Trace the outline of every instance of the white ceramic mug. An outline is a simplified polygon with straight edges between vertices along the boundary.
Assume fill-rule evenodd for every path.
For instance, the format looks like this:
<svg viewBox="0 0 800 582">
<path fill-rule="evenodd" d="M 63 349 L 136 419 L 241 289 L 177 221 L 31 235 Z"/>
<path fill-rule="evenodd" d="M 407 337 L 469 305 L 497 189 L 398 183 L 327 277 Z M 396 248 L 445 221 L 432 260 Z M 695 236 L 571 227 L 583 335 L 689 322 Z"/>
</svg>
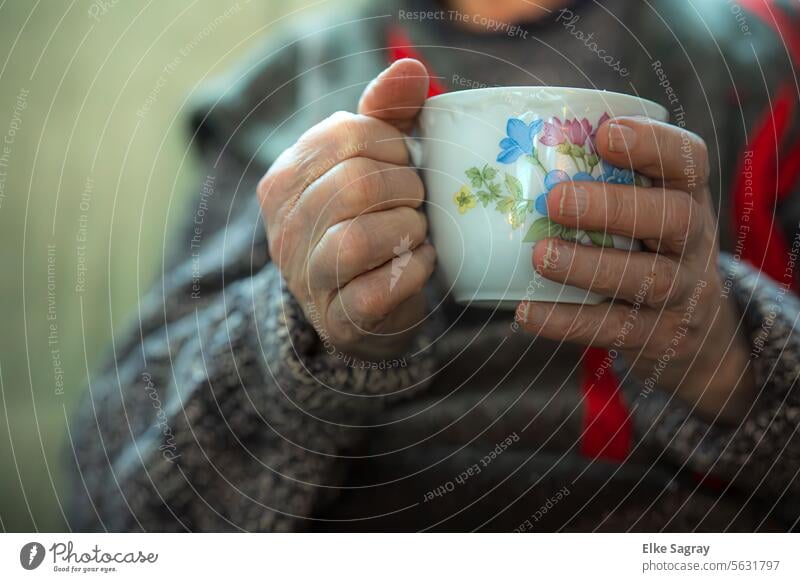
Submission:
<svg viewBox="0 0 800 582">
<path fill-rule="evenodd" d="M 612 167 L 596 156 L 594 142 L 596 129 L 608 117 L 637 115 L 667 121 L 667 110 L 658 104 L 629 95 L 596 90 L 542 87 L 500 87 L 453 92 L 428 99 L 420 113 L 418 136 L 407 140 L 412 159 L 421 173 L 426 189 L 431 239 L 437 251 L 438 270 L 454 298 L 458 303 L 514 309 L 520 300 L 596 304 L 604 298 L 585 290 L 552 282 L 538 275 L 532 267 L 532 247 L 546 236 L 556 236 L 581 243 L 635 250 L 639 243 L 616 235 L 563 228 L 547 218 L 546 197 L 555 184 L 569 180 L 586 180 L 643 185 L 650 182 L 628 170 Z"/>
</svg>

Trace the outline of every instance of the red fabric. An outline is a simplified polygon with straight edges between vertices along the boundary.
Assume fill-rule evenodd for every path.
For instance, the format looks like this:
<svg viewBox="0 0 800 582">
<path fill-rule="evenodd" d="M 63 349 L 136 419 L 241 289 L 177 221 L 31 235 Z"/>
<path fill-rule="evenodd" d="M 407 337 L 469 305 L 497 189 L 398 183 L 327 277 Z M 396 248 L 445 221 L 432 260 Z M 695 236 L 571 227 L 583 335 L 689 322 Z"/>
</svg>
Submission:
<svg viewBox="0 0 800 582">
<path fill-rule="evenodd" d="M 800 66 L 800 10 L 794 10 L 789 14 L 772 5 L 772 0 L 741 0 L 741 4 L 743 8 L 755 15 L 774 29 L 796 66 Z M 800 138 L 788 149 L 788 153 L 780 164 L 778 183 L 778 193 L 784 197 L 800 180 Z M 791 85 L 792 79 L 787 79 L 787 86 L 783 88 L 783 93 L 792 92 Z"/>
<path fill-rule="evenodd" d="M 584 370 L 582 385 L 582 393 L 584 397 L 584 415 L 579 449 L 583 455 L 592 458 L 602 458 L 615 461 L 621 461 L 626 458 L 631 448 L 632 428 L 628 413 L 620 393 L 619 384 L 611 369 L 604 369 L 602 375 L 595 372 L 604 366 L 608 351 L 597 348 L 588 348 L 583 362 Z M 405 58 L 414 58 L 424 63 L 431 78 L 429 97 L 447 92 L 446 88 L 435 77 L 430 67 L 411 43 L 407 35 L 401 28 L 393 27 L 388 30 L 387 41 L 390 62 Z"/>
<path fill-rule="evenodd" d="M 780 151 L 795 108 L 793 88 L 787 85 L 778 92 L 771 105 L 762 115 L 754 130 L 746 147 L 750 154 L 749 158 L 743 153 L 739 171 L 734 188 L 733 201 L 735 243 L 744 259 L 780 283 L 794 287 L 794 278 L 791 271 L 786 269 L 789 253 L 787 242 L 777 223 L 777 204 L 788 192 L 788 188 L 782 191 L 778 182 L 784 182 L 781 186 L 786 187 L 784 180 L 779 180 L 781 169 Z"/>
<path fill-rule="evenodd" d="M 780 283 L 798 289 L 792 270 L 786 268 L 790 259 L 788 243 L 777 222 L 777 204 L 789 194 L 800 178 L 800 140 L 787 148 L 786 138 L 793 119 L 797 112 L 797 102 L 794 83 L 788 80 L 777 92 L 754 128 L 746 149 L 752 153 L 748 161 L 743 152 L 733 194 L 733 218 L 736 243 L 744 259 Z M 800 64 L 800 27 L 789 15 L 773 5 L 772 0 L 742 0 L 742 6 L 774 29 L 794 61 Z"/>
<path fill-rule="evenodd" d="M 791 192 L 791 188 L 796 186 L 800 181 L 800 140 L 799 138 L 781 164 L 778 179 L 778 191 L 785 195 Z"/>
<path fill-rule="evenodd" d="M 580 448 L 581 453 L 590 458 L 602 458 L 615 461 L 623 461 L 630 452 L 633 431 L 628 411 L 621 397 L 618 380 L 608 366 L 608 351 L 600 348 L 588 348 L 583 358 L 584 374 L 582 389 L 585 400 L 585 413 Z"/>
<path fill-rule="evenodd" d="M 800 26 L 798 13 L 794 12 L 790 15 L 775 6 L 773 0 L 739 0 L 740 6 L 760 19 L 766 24 L 772 27 L 783 43 L 794 61 L 800 64 Z"/>
<path fill-rule="evenodd" d="M 405 31 L 398 27 L 391 27 L 387 33 L 387 48 L 389 52 L 389 62 L 391 63 L 404 58 L 412 58 L 418 60 L 424 64 L 430 76 L 430 81 L 428 97 L 432 97 L 447 92 L 446 88 L 434 75 L 428 63 L 424 60 L 411 43 Z"/>
</svg>

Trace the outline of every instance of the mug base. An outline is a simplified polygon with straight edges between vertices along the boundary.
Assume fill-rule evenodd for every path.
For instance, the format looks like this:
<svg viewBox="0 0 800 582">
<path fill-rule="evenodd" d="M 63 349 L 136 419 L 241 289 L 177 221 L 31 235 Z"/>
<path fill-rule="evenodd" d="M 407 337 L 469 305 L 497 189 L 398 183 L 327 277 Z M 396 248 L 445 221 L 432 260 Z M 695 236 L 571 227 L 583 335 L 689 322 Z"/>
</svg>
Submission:
<svg viewBox="0 0 800 582">
<path fill-rule="evenodd" d="M 518 297 L 488 293 L 478 293 L 470 295 L 454 295 L 454 301 L 458 304 L 471 307 L 514 311 L 521 301 L 561 303 L 570 304 L 596 305 L 603 302 L 607 297 L 594 293 L 572 288 L 565 288 L 563 292 L 555 296 L 548 297 L 543 294 L 537 296 L 525 295 Z"/>
</svg>

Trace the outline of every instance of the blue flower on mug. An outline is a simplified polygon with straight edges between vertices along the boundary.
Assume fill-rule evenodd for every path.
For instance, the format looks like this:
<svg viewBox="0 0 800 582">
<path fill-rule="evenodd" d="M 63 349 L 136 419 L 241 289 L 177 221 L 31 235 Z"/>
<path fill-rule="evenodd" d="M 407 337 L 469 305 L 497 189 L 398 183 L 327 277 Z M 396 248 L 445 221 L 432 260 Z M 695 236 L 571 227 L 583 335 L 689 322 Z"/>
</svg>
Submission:
<svg viewBox="0 0 800 582">
<path fill-rule="evenodd" d="M 586 172 L 578 172 L 571 177 L 563 170 L 556 169 L 548 172 L 545 176 L 544 180 L 545 192 L 539 195 L 536 199 L 534 205 L 536 211 L 544 216 L 548 216 L 547 202 L 547 198 L 552 189 L 558 184 L 569 181 L 595 181 L 595 178 Z"/>
<path fill-rule="evenodd" d="M 605 161 L 601 161 L 602 173 L 598 180 L 608 183 L 629 185 L 634 183 L 634 173 L 630 170 L 613 166 Z"/>
<path fill-rule="evenodd" d="M 533 155 L 534 151 L 534 138 L 541 130 L 544 124 L 543 120 L 539 119 L 527 124 L 521 120 L 516 118 L 510 118 L 507 123 L 507 136 L 500 141 L 499 146 L 501 150 L 497 157 L 498 163 L 509 164 L 514 163 L 521 155 Z"/>
</svg>

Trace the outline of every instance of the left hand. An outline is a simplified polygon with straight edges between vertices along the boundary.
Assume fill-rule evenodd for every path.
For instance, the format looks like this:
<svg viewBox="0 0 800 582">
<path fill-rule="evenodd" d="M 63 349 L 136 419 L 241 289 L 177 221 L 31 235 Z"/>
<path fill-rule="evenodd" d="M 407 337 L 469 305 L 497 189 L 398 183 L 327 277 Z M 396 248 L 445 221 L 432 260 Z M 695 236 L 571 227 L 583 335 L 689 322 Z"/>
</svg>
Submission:
<svg viewBox="0 0 800 582">
<path fill-rule="evenodd" d="M 716 224 L 708 185 L 709 167 L 707 147 L 699 136 L 672 125 L 638 117 L 621 117 L 600 126 L 597 137 L 598 154 L 614 166 L 630 168 L 655 180 L 652 188 L 594 182 L 566 182 L 556 187 L 547 198 L 549 218 L 566 226 L 611 233 L 642 240 L 646 251 L 635 252 L 581 245 L 554 238 L 543 239 L 533 249 L 533 266 L 543 277 L 615 298 L 613 302 L 593 306 L 529 302 L 520 303 L 516 316 L 526 330 L 551 339 L 569 341 L 618 350 L 632 366 L 635 375 L 661 389 L 674 392 L 707 418 L 739 423 L 752 403 L 756 391 L 749 364 L 749 346 L 740 332 L 733 298 L 724 296 L 717 261 L 719 253 Z"/>
</svg>

